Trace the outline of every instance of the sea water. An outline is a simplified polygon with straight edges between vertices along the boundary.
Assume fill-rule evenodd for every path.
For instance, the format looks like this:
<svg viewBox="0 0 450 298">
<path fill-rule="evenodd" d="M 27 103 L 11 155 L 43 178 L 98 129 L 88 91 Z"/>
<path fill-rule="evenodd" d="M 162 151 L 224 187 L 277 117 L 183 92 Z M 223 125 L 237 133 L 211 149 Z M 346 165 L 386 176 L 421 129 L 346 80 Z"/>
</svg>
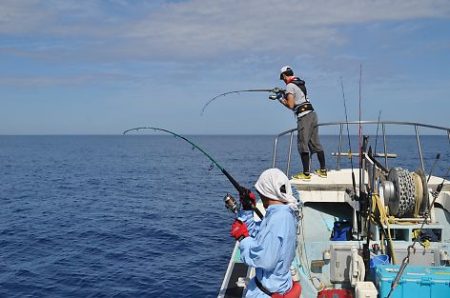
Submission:
<svg viewBox="0 0 450 298">
<path fill-rule="evenodd" d="M 166 135 L 137 135 L 131 136 L 0 136 L 0 297 L 216 297 L 223 278 L 234 243 L 228 233 L 234 216 L 224 208 L 223 196 L 228 192 L 237 197 L 237 193 L 223 174 L 200 151 L 178 138 Z M 252 186 L 261 172 L 272 165 L 273 136 L 187 136 L 207 152 L 224 168 L 244 186 Z M 389 166 L 402 166 L 414 170 L 420 166 L 414 135 L 388 138 L 388 151 L 399 155 L 398 160 L 389 160 Z M 438 152 L 442 155 L 433 172 L 442 176 L 449 165 L 450 147 L 447 136 L 424 136 L 421 140 L 424 147 L 425 167 L 429 171 Z M 334 136 L 322 136 L 329 168 L 336 167 L 336 159 L 329 153 L 337 151 L 338 138 Z M 285 171 L 288 138 L 280 140 L 277 165 Z M 294 146 L 291 174 L 301 170 L 298 154 Z M 342 158 L 343 166 L 349 165 L 349 159 Z M 348 151 L 346 138 L 341 150 Z M 382 151 L 382 143 L 379 139 L 377 152 Z M 358 144 L 354 136 L 351 143 Z"/>
</svg>

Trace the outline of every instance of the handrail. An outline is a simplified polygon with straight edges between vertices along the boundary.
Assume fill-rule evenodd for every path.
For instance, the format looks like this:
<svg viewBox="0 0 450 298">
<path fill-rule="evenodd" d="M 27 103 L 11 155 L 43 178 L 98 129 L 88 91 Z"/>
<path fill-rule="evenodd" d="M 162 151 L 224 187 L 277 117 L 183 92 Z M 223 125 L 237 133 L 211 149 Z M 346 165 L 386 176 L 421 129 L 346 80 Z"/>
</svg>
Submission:
<svg viewBox="0 0 450 298">
<path fill-rule="evenodd" d="M 335 126 L 339 125 L 339 134 L 338 151 L 337 164 L 336 166 L 339 171 L 340 167 L 340 155 L 342 148 L 342 127 L 344 124 L 353 125 L 367 124 L 372 125 L 381 125 L 383 138 L 384 162 L 385 168 L 389 170 L 387 159 L 386 128 L 386 125 L 399 125 L 410 126 L 414 128 L 418 150 L 420 165 L 423 171 L 425 172 L 422 147 L 420 140 L 420 135 L 419 128 L 427 128 L 446 131 L 449 142 L 450 144 L 450 128 L 446 127 L 413 122 L 391 121 L 351 121 L 347 122 L 341 121 L 331 122 L 319 123 L 317 127 L 330 126 Z M 272 167 L 276 167 L 278 139 L 284 135 L 291 134 L 290 139 L 288 154 L 286 173 L 289 177 L 291 157 L 293 142 L 292 143 L 293 135 L 297 130 L 297 128 L 293 128 L 280 133 L 275 137 L 272 163 Z"/>
</svg>

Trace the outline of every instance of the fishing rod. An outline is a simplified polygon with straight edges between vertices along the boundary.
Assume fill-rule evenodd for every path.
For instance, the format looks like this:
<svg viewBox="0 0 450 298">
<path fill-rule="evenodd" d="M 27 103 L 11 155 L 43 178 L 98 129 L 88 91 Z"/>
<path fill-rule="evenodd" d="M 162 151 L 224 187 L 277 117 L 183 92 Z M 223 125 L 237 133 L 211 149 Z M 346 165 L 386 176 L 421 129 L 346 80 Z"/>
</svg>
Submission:
<svg viewBox="0 0 450 298">
<path fill-rule="evenodd" d="M 391 288 L 388 294 L 387 298 L 390 298 L 393 292 L 399 284 L 401 277 L 408 264 L 409 264 L 411 251 L 415 251 L 414 247 L 421 237 L 417 236 L 414 240 L 413 244 L 409 246 L 408 245 L 407 254 L 403 260 L 398 272 L 393 281 L 391 285 Z M 431 209 L 439 195 L 450 172 L 450 167 L 449 167 L 446 174 L 443 179 L 441 183 L 437 186 L 436 191 L 432 192 L 433 200 L 431 204 L 429 205 L 427 210 L 424 215 L 424 219 L 419 229 L 418 230 L 420 235 L 423 228 L 426 223 Z"/>
<path fill-rule="evenodd" d="M 436 156 L 435 160 L 431 168 L 427 179 L 427 183 L 428 183 L 431 177 L 433 171 L 437 163 L 440 158 L 440 154 L 439 152 Z"/>
<path fill-rule="evenodd" d="M 375 143 L 375 147 L 374 154 L 376 154 L 377 150 L 378 135 L 380 122 L 381 115 L 381 111 L 380 109 L 378 116 L 377 125 L 376 134 Z M 375 181 L 375 173 L 376 167 L 374 162 L 372 174 L 372 178 L 371 193 L 373 193 Z M 375 156 L 373 156 L 373 159 L 375 159 Z"/>
<path fill-rule="evenodd" d="M 241 185 L 215 160 L 205 151 L 197 145 L 188 139 L 176 133 L 166 129 L 162 128 L 155 127 L 149 126 L 144 127 L 138 127 L 129 129 L 124 131 L 122 135 L 126 135 L 129 132 L 133 131 L 146 130 L 151 130 L 164 132 L 170 134 L 187 142 L 197 149 L 207 157 L 215 166 L 221 170 L 221 171 L 228 179 L 242 197 L 247 197 L 244 195 L 248 194 L 249 190 Z M 257 207 L 250 204 L 252 208 L 259 218 L 263 220 L 263 216 L 261 212 Z"/>
<path fill-rule="evenodd" d="M 362 64 L 360 64 L 359 81 L 359 100 L 358 98 L 359 106 L 359 111 L 358 115 L 359 121 L 358 138 L 359 154 L 359 177 L 360 197 L 362 194 L 362 186 L 364 182 L 362 179 L 362 127 L 361 123 L 362 119 L 362 110 L 361 101 L 362 95 L 361 97 L 362 81 Z"/>
<path fill-rule="evenodd" d="M 218 98 L 231 94 L 237 94 L 245 92 L 265 92 L 274 93 L 268 97 L 273 100 L 277 99 L 280 101 L 284 94 L 285 90 L 277 87 L 274 88 L 270 89 L 251 89 L 237 90 L 225 92 L 218 95 L 209 100 L 203 107 L 201 113 L 202 116 L 204 112 L 209 104 L 210 104 Z"/>
<path fill-rule="evenodd" d="M 376 163 L 373 163 L 372 174 L 370 185 L 369 192 L 367 196 L 368 200 L 368 208 L 367 212 L 368 216 L 366 234 L 366 242 L 363 246 L 363 258 L 365 262 L 366 274 L 367 277 L 369 272 L 370 266 L 370 249 L 369 251 L 370 243 L 370 231 L 372 212 L 373 197 L 375 190 Z M 377 148 L 378 134 L 381 115 L 381 111 L 379 111 L 376 133 L 375 141 L 375 145 L 374 152 L 377 153 Z M 369 148 L 369 155 L 374 159 L 371 148 Z"/>
<path fill-rule="evenodd" d="M 340 79 L 342 92 L 344 107 L 346 124 L 348 141 L 349 149 L 349 154 L 352 172 L 352 181 L 354 194 L 356 195 L 356 181 L 354 171 L 354 167 L 352 155 L 352 150 L 350 137 L 349 130 L 349 126 L 347 110 L 346 101 L 344 90 L 343 80 L 342 77 Z"/>
</svg>

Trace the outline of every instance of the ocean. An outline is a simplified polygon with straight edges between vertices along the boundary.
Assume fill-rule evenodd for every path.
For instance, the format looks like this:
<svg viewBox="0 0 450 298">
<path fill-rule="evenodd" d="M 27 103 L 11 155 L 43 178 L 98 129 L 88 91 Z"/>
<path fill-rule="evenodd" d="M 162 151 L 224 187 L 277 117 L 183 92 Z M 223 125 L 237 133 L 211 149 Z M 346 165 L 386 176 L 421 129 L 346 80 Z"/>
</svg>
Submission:
<svg viewBox="0 0 450 298">
<path fill-rule="evenodd" d="M 234 243 L 228 232 L 234 216 L 224 208 L 223 197 L 228 192 L 237 197 L 237 193 L 223 174 L 201 152 L 182 140 L 169 135 L 129 135 L 125 136 L 0 136 L 0 297 L 216 297 L 223 278 Z M 274 136 L 186 136 L 203 149 L 244 186 L 252 186 L 262 171 L 271 166 Z M 446 136 L 423 136 L 421 140 L 424 150 L 426 172 L 430 170 L 438 152 L 441 156 L 432 173 L 443 175 L 450 164 L 450 146 Z M 413 170 L 419 167 L 415 136 L 397 136 L 388 139 L 389 152 L 399 154 L 398 160 L 389 159 L 389 166 L 402 166 Z M 336 160 L 330 153 L 337 151 L 337 136 L 322 136 L 329 168 L 335 168 Z M 287 138 L 283 138 L 276 166 L 286 169 Z M 300 170 L 298 155 L 294 148 L 292 173 Z M 347 139 L 343 139 L 343 150 L 348 152 Z M 382 141 L 378 140 L 378 152 L 382 151 Z M 353 136 L 352 143 L 356 145 L 357 141 Z M 346 158 L 342 162 L 349 164 Z"/>
</svg>

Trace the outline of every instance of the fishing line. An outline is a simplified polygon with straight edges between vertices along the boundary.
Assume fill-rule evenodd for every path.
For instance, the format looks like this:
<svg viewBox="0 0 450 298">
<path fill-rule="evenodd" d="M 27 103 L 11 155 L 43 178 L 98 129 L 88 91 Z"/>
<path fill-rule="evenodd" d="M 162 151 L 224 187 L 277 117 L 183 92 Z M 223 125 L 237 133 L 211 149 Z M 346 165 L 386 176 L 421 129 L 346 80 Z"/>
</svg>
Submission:
<svg viewBox="0 0 450 298">
<path fill-rule="evenodd" d="M 166 129 L 162 128 L 155 127 L 149 126 L 144 127 L 138 127 L 129 129 L 124 131 L 122 135 L 125 135 L 129 132 L 133 131 L 146 130 L 151 130 L 164 132 L 170 134 L 187 142 L 191 145 L 193 149 L 197 149 L 207 157 L 215 166 L 221 170 L 221 171 L 228 179 L 239 193 L 239 194 L 243 194 L 246 188 L 240 185 L 224 168 L 205 151 L 200 147 L 188 139 L 176 133 Z M 262 220 L 263 216 L 259 209 L 254 206 L 254 210 L 258 217 Z"/>
</svg>

